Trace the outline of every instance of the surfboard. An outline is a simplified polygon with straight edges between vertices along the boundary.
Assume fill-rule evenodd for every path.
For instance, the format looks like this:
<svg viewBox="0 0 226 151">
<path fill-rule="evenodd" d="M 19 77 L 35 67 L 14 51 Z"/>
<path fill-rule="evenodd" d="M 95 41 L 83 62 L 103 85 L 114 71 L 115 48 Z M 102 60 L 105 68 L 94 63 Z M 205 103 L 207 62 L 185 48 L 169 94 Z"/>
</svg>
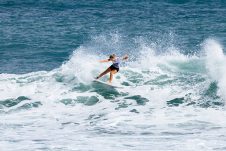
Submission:
<svg viewBox="0 0 226 151">
<path fill-rule="evenodd" d="M 107 86 L 113 88 L 122 88 L 122 87 L 111 84 L 100 80 L 94 79 L 93 82 L 96 82 L 105 86 Z"/>
</svg>

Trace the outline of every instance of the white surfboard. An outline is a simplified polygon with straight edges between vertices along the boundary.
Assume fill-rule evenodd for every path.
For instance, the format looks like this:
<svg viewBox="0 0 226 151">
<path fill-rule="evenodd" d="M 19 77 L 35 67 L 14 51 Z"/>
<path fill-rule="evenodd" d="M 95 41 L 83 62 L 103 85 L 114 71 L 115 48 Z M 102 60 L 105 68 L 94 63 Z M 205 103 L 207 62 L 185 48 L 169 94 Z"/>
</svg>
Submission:
<svg viewBox="0 0 226 151">
<path fill-rule="evenodd" d="M 114 88 L 122 88 L 122 87 L 114 85 L 115 84 L 111 84 L 100 80 L 94 79 L 93 81 L 104 85 L 107 86 Z"/>
</svg>

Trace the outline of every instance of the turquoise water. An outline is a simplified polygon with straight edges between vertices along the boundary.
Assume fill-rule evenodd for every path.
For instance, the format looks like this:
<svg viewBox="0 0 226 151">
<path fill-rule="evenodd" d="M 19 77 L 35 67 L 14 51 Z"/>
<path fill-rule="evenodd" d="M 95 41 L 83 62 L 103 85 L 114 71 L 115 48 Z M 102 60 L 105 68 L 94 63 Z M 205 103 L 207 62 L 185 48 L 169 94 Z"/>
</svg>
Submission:
<svg viewBox="0 0 226 151">
<path fill-rule="evenodd" d="M 171 0 L 163 1 L 84 1 L 60 0 L 50 1 L 38 0 L 18 1 L 0 0 L 0 144 L 0 149 L 4 151 L 28 151 L 32 150 L 49 151 L 101 150 L 105 151 L 124 150 L 170 150 L 199 151 L 226 150 L 226 113 L 225 109 L 226 91 L 226 58 L 224 54 L 226 43 L 226 1 L 184 1 Z M 122 56 L 128 54 L 130 60 L 122 63 L 120 70 L 114 77 L 113 84 L 121 88 L 114 88 L 93 82 L 93 78 L 108 67 L 109 63 L 99 63 L 98 60 L 105 59 L 112 53 Z M 109 74 L 100 80 L 107 81 Z"/>
</svg>

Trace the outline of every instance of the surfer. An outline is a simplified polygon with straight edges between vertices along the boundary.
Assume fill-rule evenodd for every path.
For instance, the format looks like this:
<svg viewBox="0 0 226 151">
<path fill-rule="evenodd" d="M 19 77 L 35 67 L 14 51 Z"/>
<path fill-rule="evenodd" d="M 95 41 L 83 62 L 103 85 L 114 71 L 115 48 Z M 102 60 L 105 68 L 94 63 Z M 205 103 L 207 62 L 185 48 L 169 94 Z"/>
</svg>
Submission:
<svg viewBox="0 0 226 151">
<path fill-rule="evenodd" d="M 101 60 L 98 62 L 105 63 L 103 62 L 108 62 L 112 61 L 113 64 L 98 76 L 95 78 L 98 79 L 102 77 L 102 76 L 110 72 L 110 77 L 108 82 L 111 83 L 113 79 L 113 75 L 117 73 L 119 70 L 119 65 L 121 60 L 127 60 L 128 58 L 128 57 L 126 54 L 123 58 L 119 58 L 115 56 L 117 55 L 113 54 L 109 56 L 109 59 L 105 60 Z"/>
</svg>

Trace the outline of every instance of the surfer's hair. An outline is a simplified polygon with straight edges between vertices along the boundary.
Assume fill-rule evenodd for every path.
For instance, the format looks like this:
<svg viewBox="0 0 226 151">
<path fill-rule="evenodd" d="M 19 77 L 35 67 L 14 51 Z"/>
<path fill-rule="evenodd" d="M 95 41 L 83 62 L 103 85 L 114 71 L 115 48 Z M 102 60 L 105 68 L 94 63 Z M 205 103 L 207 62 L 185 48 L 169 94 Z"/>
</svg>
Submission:
<svg viewBox="0 0 226 151">
<path fill-rule="evenodd" d="M 109 59 L 111 59 L 117 56 L 114 54 L 113 54 L 109 56 Z"/>
</svg>

